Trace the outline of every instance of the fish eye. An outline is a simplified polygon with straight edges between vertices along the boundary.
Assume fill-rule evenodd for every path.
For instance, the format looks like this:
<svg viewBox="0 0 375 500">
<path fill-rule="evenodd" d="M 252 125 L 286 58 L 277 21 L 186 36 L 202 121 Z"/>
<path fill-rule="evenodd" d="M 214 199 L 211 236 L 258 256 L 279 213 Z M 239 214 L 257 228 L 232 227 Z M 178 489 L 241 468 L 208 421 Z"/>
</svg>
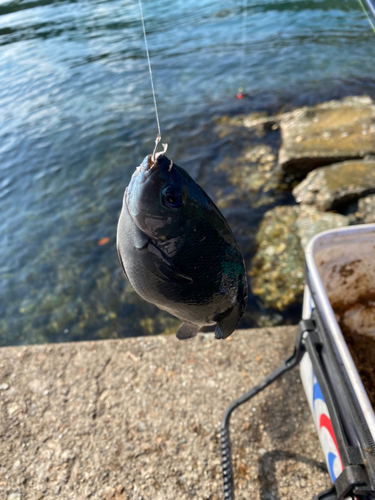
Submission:
<svg viewBox="0 0 375 500">
<path fill-rule="evenodd" d="M 181 206 L 182 204 L 182 199 L 180 193 L 175 191 L 173 187 L 169 186 L 166 186 L 162 191 L 162 203 L 166 206 L 170 208 L 177 208 Z"/>
</svg>

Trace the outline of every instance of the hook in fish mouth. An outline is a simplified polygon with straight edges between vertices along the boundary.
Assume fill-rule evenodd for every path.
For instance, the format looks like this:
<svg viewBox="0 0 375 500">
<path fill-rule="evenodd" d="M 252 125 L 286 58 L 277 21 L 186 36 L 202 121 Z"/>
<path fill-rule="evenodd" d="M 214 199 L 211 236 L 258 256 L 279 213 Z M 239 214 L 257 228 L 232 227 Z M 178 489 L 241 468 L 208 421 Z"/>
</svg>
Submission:
<svg viewBox="0 0 375 500">
<path fill-rule="evenodd" d="M 161 135 L 159 134 L 158 134 L 155 140 L 155 147 L 152 154 L 149 155 L 148 160 L 148 165 L 146 171 L 152 169 L 156 163 L 159 156 L 163 155 L 167 151 L 168 145 L 167 143 L 162 143 L 163 149 L 163 151 L 156 153 L 157 148 L 161 139 Z"/>
<path fill-rule="evenodd" d="M 156 150 L 160 141 L 161 141 L 161 134 L 159 133 L 156 137 L 155 142 L 155 146 L 151 157 L 153 162 L 157 161 L 156 160 Z"/>
<path fill-rule="evenodd" d="M 138 176 L 139 174 L 143 175 L 143 179 L 141 181 L 143 184 L 157 168 L 158 159 L 164 155 L 168 148 L 168 143 L 162 143 L 163 150 L 157 153 L 156 154 L 156 149 L 160 141 L 161 137 L 162 136 L 158 135 L 155 141 L 155 147 L 153 153 L 148 155 L 144 160 L 141 165 L 138 166 L 133 174 L 132 179 Z M 169 164 L 168 171 L 170 172 L 174 164 L 171 159 Z M 133 184 L 131 180 L 129 187 Z"/>
</svg>

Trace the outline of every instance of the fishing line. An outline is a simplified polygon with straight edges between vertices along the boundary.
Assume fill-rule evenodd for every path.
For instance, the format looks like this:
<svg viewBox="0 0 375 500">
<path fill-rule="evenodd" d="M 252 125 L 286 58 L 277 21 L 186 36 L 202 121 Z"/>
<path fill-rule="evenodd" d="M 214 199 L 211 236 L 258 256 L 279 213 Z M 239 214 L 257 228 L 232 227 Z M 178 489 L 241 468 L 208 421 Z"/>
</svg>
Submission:
<svg viewBox="0 0 375 500">
<path fill-rule="evenodd" d="M 358 0 L 359 3 L 367 18 L 372 29 L 375 35 L 375 26 L 367 11 L 367 10 L 363 4 L 362 0 Z"/>
<path fill-rule="evenodd" d="M 155 147 L 152 156 L 153 161 L 155 161 L 155 155 L 157 147 L 161 139 L 161 132 L 158 111 L 157 107 L 156 96 L 154 86 L 152 71 L 150 59 L 147 39 L 144 19 L 143 12 L 142 4 L 142 0 L 139 0 L 139 6 L 141 14 L 141 19 L 144 37 L 145 46 L 146 50 L 148 65 L 150 77 L 152 91 L 155 111 L 158 130 L 158 134 L 155 140 Z"/>
<path fill-rule="evenodd" d="M 242 99 L 244 95 L 245 79 L 245 70 L 246 48 L 246 44 L 247 40 L 246 38 L 247 32 L 246 34 L 247 20 L 247 10 L 248 0 L 243 0 L 242 23 L 242 54 L 240 70 L 240 85 L 238 89 L 237 98 Z"/>
</svg>

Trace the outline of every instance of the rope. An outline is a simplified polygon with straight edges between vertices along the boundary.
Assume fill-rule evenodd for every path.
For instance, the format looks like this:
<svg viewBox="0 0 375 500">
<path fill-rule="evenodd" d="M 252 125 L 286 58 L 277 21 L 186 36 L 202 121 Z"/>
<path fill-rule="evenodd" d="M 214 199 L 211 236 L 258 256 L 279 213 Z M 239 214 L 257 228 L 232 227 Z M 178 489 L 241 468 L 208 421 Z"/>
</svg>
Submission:
<svg viewBox="0 0 375 500">
<path fill-rule="evenodd" d="M 139 0 L 139 6 L 141 14 L 141 18 L 145 45 L 147 57 L 149 71 L 152 91 L 155 111 L 158 130 L 158 134 L 155 141 L 155 148 L 152 157 L 155 158 L 156 149 L 161 139 L 161 132 L 158 112 L 155 92 L 151 65 L 147 40 L 145 25 L 143 12 L 142 5 L 142 0 Z"/>
</svg>

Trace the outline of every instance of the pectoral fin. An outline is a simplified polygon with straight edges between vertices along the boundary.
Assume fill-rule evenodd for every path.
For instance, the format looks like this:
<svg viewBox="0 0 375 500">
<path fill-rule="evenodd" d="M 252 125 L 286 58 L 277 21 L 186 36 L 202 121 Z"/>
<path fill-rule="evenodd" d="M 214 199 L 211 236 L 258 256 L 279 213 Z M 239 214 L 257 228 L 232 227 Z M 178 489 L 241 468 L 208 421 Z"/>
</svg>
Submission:
<svg viewBox="0 0 375 500">
<path fill-rule="evenodd" d="M 199 326 L 192 324 L 193 323 L 184 322 L 179 328 L 176 333 L 176 337 L 180 340 L 184 340 L 195 337 L 197 334 L 199 330 Z"/>
<path fill-rule="evenodd" d="M 179 284 L 185 284 L 192 283 L 192 278 L 185 274 L 181 272 L 173 262 L 169 258 L 166 254 L 155 245 L 151 241 L 148 244 L 147 250 L 153 263 L 162 275 L 168 280 L 174 283 Z"/>
</svg>

